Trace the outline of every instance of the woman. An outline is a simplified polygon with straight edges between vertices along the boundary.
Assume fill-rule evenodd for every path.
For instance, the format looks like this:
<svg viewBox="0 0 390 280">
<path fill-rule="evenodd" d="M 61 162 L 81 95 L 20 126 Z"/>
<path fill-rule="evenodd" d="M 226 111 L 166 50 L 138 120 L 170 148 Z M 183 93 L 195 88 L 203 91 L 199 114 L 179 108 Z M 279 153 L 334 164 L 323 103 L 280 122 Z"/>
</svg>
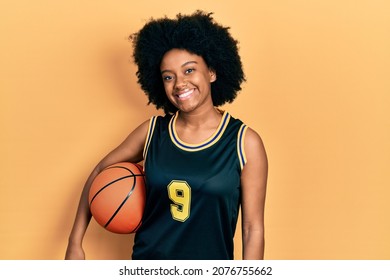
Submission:
<svg viewBox="0 0 390 280">
<path fill-rule="evenodd" d="M 241 88 L 240 84 L 245 80 L 236 40 L 231 37 L 227 28 L 216 23 L 210 14 L 198 11 L 191 15 L 177 15 L 175 19 L 163 18 L 149 21 L 138 33 L 131 36 L 134 46 L 134 60 L 138 67 L 138 81 L 152 103 L 158 108 L 164 109 L 165 116 L 155 116 L 138 126 L 120 145 L 101 160 L 89 177 L 84 187 L 66 253 L 66 259 L 84 259 L 85 255 L 81 244 L 91 217 L 88 205 L 88 192 L 92 181 L 101 170 L 110 165 L 121 161 L 138 162 L 144 160 L 147 188 L 147 199 L 142 225 L 135 235 L 132 259 L 233 259 L 233 240 L 240 204 L 242 212 L 243 259 L 262 259 L 264 252 L 264 210 L 267 175 L 267 158 L 261 138 L 256 132 L 217 107 L 227 102 L 232 102 Z"/>
</svg>

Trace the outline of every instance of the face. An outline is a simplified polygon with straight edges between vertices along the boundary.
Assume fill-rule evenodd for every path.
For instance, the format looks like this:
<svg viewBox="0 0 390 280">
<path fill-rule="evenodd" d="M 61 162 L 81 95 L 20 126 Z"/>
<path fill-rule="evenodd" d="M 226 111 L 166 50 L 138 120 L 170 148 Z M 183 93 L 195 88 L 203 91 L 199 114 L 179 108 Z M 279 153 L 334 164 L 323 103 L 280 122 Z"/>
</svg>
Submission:
<svg viewBox="0 0 390 280">
<path fill-rule="evenodd" d="M 177 49 L 172 49 L 165 54 L 161 63 L 160 68 L 166 94 L 172 104 L 181 111 L 186 112 L 191 112 L 202 108 L 213 107 L 211 95 L 211 83 L 216 80 L 216 76 L 215 72 L 209 69 L 202 57 L 191 53 L 185 50 Z"/>
</svg>

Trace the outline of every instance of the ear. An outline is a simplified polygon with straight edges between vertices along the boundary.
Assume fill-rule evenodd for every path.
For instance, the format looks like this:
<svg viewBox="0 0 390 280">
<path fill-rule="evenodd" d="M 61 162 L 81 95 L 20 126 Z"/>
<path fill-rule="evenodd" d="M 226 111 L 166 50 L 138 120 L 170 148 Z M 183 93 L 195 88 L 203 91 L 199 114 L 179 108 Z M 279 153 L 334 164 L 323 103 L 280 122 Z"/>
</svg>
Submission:
<svg viewBox="0 0 390 280">
<path fill-rule="evenodd" d="M 211 69 L 209 69 L 210 81 L 210 83 L 215 82 L 217 80 L 217 76 L 215 70 Z"/>
</svg>

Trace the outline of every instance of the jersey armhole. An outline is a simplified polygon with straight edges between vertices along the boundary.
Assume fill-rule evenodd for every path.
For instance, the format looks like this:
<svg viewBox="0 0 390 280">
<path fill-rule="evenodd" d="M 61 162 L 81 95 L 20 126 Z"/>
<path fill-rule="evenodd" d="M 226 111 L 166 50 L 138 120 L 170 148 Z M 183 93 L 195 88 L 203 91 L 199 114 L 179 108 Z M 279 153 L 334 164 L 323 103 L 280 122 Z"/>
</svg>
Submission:
<svg viewBox="0 0 390 280">
<path fill-rule="evenodd" d="M 244 145 L 245 135 L 248 128 L 245 124 L 242 124 L 238 132 L 237 137 L 237 152 L 241 170 L 243 169 L 247 161 L 245 152 Z"/>
<path fill-rule="evenodd" d="M 143 151 L 143 155 L 144 163 L 146 162 L 147 155 L 149 147 L 153 134 L 157 119 L 158 116 L 154 116 L 150 118 L 148 130 L 146 137 L 145 143 Z"/>
</svg>

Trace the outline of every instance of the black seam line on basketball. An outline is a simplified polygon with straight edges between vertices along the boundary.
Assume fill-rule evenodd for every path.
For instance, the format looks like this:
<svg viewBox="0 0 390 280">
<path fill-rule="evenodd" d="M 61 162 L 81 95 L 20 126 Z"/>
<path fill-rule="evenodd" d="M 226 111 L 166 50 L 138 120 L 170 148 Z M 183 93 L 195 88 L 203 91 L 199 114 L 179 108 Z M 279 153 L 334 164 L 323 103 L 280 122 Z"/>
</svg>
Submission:
<svg viewBox="0 0 390 280">
<path fill-rule="evenodd" d="M 139 223 L 131 233 L 132 233 L 136 232 L 141 225 L 142 223 L 142 219 Z"/>
<path fill-rule="evenodd" d="M 140 172 L 143 178 L 142 178 L 144 182 L 144 184 L 146 184 L 145 177 L 143 173 L 143 171 L 140 167 L 139 165 L 135 165 L 136 167 Z"/>
<path fill-rule="evenodd" d="M 104 228 L 106 228 L 114 218 L 126 202 L 133 192 L 135 188 L 136 182 L 137 181 L 136 178 L 133 182 L 133 185 L 130 191 L 127 195 L 126 197 L 114 213 L 104 226 Z"/>
<path fill-rule="evenodd" d="M 120 168 L 124 169 L 128 171 L 133 175 L 135 175 L 133 171 L 130 169 L 126 167 L 122 166 L 110 166 L 104 169 L 104 170 L 116 168 Z"/>
<path fill-rule="evenodd" d="M 91 200 L 90 204 L 89 204 L 91 207 L 92 203 L 97 196 L 98 194 L 111 185 L 121 180 L 128 178 L 134 177 L 138 177 L 142 176 L 143 178 L 143 175 L 141 174 L 134 174 L 133 172 L 133 175 L 128 175 L 117 179 L 109 183 L 103 187 L 95 194 Z"/>
<path fill-rule="evenodd" d="M 133 165 L 139 170 L 140 174 L 134 174 L 134 172 L 130 169 L 126 167 L 122 166 L 110 166 L 104 169 L 104 170 L 116 168 L 121 168 L 126 170 L 130 172 L 132 175 L 137 176 L 142 176 L 143 178 L 144 183 L 146 183 L 145 180 L 144 176 L 143 172 L 144 173 L 142 168 L 140 168 L 140 165 L 136 164 Z"/>
</svg>

